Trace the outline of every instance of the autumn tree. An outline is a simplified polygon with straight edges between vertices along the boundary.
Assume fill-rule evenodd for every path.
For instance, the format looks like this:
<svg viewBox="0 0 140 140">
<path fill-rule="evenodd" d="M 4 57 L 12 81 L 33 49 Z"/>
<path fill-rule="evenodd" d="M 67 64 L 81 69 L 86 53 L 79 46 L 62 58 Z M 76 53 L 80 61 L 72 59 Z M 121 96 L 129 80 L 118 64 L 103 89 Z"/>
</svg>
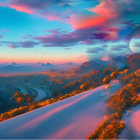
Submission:
<svg viewBox="0 0 140 140">
<path fill-rule="evenodd" d="M 118 77 L 119 73 L 120 72 L 114 71 L 116 72 L 112 72 L 110 75 L 111 79 L 116 79 Z"/>
<path fill-rule="evenodd" d="M 108 84 L 111 80 L 111 78 L 109 74 L 108 76 L 106 76 L 103 80 L 103 84 Z"/>
</svg>

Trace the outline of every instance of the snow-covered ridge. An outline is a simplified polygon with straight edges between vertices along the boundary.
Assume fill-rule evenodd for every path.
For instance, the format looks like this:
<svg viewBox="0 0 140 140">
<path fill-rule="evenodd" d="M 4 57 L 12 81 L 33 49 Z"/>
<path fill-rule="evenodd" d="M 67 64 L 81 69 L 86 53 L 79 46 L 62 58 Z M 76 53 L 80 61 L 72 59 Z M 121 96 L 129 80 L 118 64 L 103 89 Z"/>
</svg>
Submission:
<svg viewBox="0 0 140 140">
<path fill-rule="evenodd" d="M 103 120 L 105 115 L 105 100 L 118 90 L 120 89 L 120 86 L 118 81 L 114 81 L 112 82 L 111 83 L 111 87 L 106 90 L 105 91 L 105 86 L 101 86 L 92 90 L 87 91 L 82 93 L 68 98 L 63 100 L 30 112 L 24 114 L 0 123 L 0 138 L 3 139 L 9 139 L 7 138 L 16 139 L 27 139 L 25 138 L 32 139 L 39 139 L 43 138 L 45 139 L 49 138 L 58 139 L 86 139 L 88 135 L 92 133 L 98 126 Z"/>
</svg>

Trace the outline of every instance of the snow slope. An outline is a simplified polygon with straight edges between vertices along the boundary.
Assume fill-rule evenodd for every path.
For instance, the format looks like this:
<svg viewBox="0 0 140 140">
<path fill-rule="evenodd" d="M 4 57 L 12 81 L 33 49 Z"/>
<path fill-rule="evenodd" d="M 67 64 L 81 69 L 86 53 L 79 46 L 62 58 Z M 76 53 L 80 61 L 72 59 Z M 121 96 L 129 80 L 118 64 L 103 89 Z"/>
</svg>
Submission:
<svg viewBox="0 0 140 140">
<path fill-rule="evenodd" d="M 135 106 L 137 107 L 132 108 L 132 110 L 128 112 L 124 115 L 125 117 L 123 119 L 125 123 L 125 128 L 122 132 L 120 136 L 121 139 L 140 139 L 140 105 Z"/>
<path fill-rule="evenodd" d="M 48 139 L 46 138 L 55 139 L 86 139 L 88 135 L 92 133 L 98 126 L 103 120 L 105 115 L 105 103 L 104 101 L 110 96 L 120 89 L 120 85 L 119 85 L 118 81 L 114 81 L 111 83 L 111 87 L 107 90 L 105 90 L 105 86 L 101 86 L 95 89 L 87 91 L 82 93 L 66 99 L 41 108 L 24 114 L 0 123 L 0 138 L 3 139 L 9 139 L 7 138 L 16 139 L 36 139 Z"/>
</svg>

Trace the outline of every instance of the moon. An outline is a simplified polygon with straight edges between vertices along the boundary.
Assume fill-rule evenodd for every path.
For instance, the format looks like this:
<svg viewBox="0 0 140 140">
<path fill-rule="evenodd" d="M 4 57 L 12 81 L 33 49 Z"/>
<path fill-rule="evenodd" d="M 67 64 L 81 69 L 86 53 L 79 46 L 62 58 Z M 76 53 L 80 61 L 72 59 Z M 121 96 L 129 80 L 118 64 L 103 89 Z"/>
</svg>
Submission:
<svg viewBox="0 0 140 140">
<path fill-rule="evenodd" d="M 129 43 L 129 47 L 132 52 L 135 53 L 140 53 L 140 38 L 132 38 Z"/>
</svg>

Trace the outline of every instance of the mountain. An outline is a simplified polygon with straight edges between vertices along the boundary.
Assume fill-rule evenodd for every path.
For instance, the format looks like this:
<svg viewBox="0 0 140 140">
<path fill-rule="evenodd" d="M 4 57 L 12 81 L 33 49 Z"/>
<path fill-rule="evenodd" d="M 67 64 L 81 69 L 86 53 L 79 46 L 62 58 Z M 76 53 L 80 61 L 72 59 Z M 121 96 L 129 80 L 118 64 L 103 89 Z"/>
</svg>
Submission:
<svg viewBox="0 0 140 140">
<path fill-rule="evenodd" d="M 105 86 L 104 85 L 99 87 L 68 98 L 33 111 L 18 116 L 8 120 L 0 123 L 0 138 L 3 139 L 9 139 L 7 138 L 14 139 L 86 139 L 88 135 L 92 133 L 104 119 L 104 117 L 106 114 L 105 110 L 106 106 L 105 107 L 105 102 L 108 98 L 116 93 L 120 88 L 120 84 L 116 81 L 112 81 L 111 85 L 110 83 L 111 88 L 107 90 L 105 90 Z"/>
<path fill-rule="evenodd" d="M 54 65 L 50 63 L 41 63 L 40 68 L 45 69 L 49 70 L 47 69 L 51 70 L 49 69 L 54 69 L 58 68 Z"/>
<path fill-rule="evenodd" d="M 68 63 L 61 64 L 57 64 L 57 67 L 61 70 L 69 69 L 70 68 L 74 68 L 80 65 L 72 62 L 68 62 Z"/>
<path fill-rule="evenodd" d="M 0 67 L 0 71 L 1 75 L 3 73 L 27 73 L 38 72 L 50 70 L 56 70 L 58 69 L 57 66 L 54 65 L 50 63 L 40 63 L 39 61 L 39 63 L 21 64 L 14 63 L 8 64 L 1 64 Z"/>
<path fill-rule="evenodd" d="M 0 73 L 4 72 L 5 73 L 19 72 L 29 71 L 30 69 L 30 67 L 29 66 L 25 66 L 20 64 L 13 63 L 11 64 L 10 64 L 0 67 Z"/>
<path fill-rule="evenodd" d="M 135 70 L 140 68 L 140 54 L 134 54 L 130 56 L 127 58 L 127 63 L 130 68 L 134 70 Z"/>
<path fill-rule="evenodd" d="M 119 69 L 125 68 L 128 67 L 127 60 L 127 59 L 129 59 L 124 56 L 114 56 L 116 57 L 111 57 L 113 58 L 109 61 L 105 61 L 97 59 L 99 60 L 96 60 L 88 61 L 81 64 L 76 70 L 77 73 L 87 73 L 94 69 L 95 70 L 104 70 L 102 69 L 109 67 L 107 68 L 112 67 Z M 137 62 L 139 61 L 138 59 Z"/>
<path fill-rule="evenodd" d="M 80 67 L 79 65 L 79 68 L 76 69 L 76 72 L 79 73 L 79 72 L 82 73 L 86 73 L 91 72 L 91 70 L 95 69 L 96 70 L 100 70 L 104 68 L 108 63 L 101 60 L 96 60 L 98 61 L 91 61 L 82 63 Z"/>
<path fill-rule="evenodd" d="M 123 68 L 128 67 L 127 62 L 127 57 L 123 56 L 117 56 L 112 58 L 112 62 L 110 63 L 115 64 L 115 66 L 119 69 Z"/>
<path fill-rule="evenodd" d="M 78 65 L 72 62 L 67 62 L 69 63 L 65 63 L 65 65 L 71 66 L 75 66 Z"/>
</svg>

